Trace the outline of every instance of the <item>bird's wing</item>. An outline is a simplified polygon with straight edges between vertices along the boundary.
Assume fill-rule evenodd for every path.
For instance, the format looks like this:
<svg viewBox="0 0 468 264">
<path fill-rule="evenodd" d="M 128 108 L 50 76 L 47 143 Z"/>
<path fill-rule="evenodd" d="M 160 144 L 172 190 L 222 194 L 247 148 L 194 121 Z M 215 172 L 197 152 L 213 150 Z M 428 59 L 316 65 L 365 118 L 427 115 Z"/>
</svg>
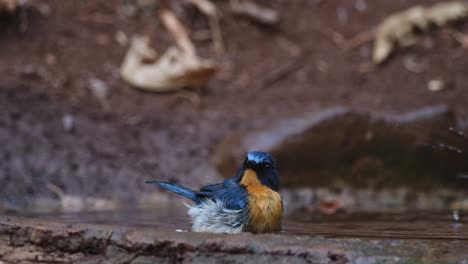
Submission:
<svg viewBox="0 0 468 264">
<path fill-rule="evenodd" d="M 210 193 L 220 189 L 224 187 L 224 181 L 223 183 L 213 184 L 205 186 L 200 189 L 200 192 L 205 193 L 203 192 Z"/>
<path fill-rule="evenodd" d="M 229 180 L 226 180 L 221 183 L 213 184 L 202 187 L 198 193 L 201 196 L 207 197 L 211 197 L 215 195 L 219 192 L 221 191 L 221 193 L 223 189 L 231 187 L 236 184 L 232 179 L 227 179 Z"/>
<path fill-rule="evenodd" d="M 201 200 L 206 199 L 217 199 L 225 203 L 227 209 L 236 210 L 244 209 L 248 205 L 247 198 L 247 193 L 244 187 L 243 187 L 236 182 L 229 180 L 227 180 L 222 183 L 209 185 L 201 188 L 197 195 Z"/>
<path fill-rule="evenodd" d="M 216 196 L 216 192 L 224 188 L 224 184 L 223 183 L 219 183 L 217 184 L 213 184 L 202 187 L 197 193 L 197 197 L 201 200 L 208 199 L 214 199 Z"/>
</svg>

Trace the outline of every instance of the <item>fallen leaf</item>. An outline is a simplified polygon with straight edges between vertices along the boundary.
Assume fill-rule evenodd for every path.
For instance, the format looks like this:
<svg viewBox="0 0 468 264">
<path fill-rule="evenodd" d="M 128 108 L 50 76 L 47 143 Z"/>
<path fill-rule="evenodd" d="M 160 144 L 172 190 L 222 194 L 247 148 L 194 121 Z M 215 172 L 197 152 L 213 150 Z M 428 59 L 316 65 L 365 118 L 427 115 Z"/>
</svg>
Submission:
<svg viewBox="0 0 468 264">
<path fill-rule="evenodd" d="M 414 43 L 415 35 L 415 29 L 426 32 L 431 24 L 441 27 L 446 25 L 450 22 L 462 19 L 468 17 L 468 2 L 454 2 L 444 2 L 436 4 L 430 7 L 416 6 L 395 13 L 386 18 L 378 27 L 375 39 L 375 43 L 373 53 L 373 62 L 379 64 L 385 61 L 397 46 L 409 46 Z"/>
<path fill-rule="evenodd" d="M 105 100 L 109 97 L 110 93 L 110 88 L 108 84 L 102 80 L 93 77 L 88 79 L 89 87 L 89 88 L 94 96 L 98 99 L 101 100 Z"/>
<path fill-rule="evenodd" d="M 149 47 L 149 39 L 145 37 L 136 37 L 132 39 L 130 48 L 121 67 L 121 75 L 123 79 L 137 88 L 150 91 L 162 92 L 179 90 L 184 87 L 198 87 L 207 83 L 209 79 L 213 76 L 217 69 L 215 65 L 209 61 L 201 60 L 196 56 L 186 53 L 175 47 L 171 47 L 160 57 L 152 63 L 145 63 L 154 57 L 155 51 Z"/>
<path fill-rule="evenodd" d="M 175 40 L 177 46 L 170 46 L 162 56 L 158 57 L 156 52 L 150 46 L 150 42 L 148 38 L 143 36 L 137 36 L 132 38 L 130 47 L 121 66 L 121 77 L 130 84 L 137 88 L 149 91 L 160 92 L 175 91 L 185 87 L 199 87 L 205 85 L 217 71 L 217 66 L 209 60 L 199 58 L 192 43 L 188 37 L 186 30 L 170 11 L 164 11 L 161 15 L 161 19 Z"/>
</svg>

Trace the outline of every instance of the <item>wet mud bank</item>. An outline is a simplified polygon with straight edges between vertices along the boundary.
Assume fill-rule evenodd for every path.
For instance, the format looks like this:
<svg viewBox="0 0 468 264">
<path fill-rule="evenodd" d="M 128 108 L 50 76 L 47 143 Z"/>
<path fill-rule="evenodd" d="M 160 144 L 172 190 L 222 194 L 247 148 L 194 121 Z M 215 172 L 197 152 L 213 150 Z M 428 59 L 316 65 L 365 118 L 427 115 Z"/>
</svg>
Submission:
<svg viewBox="0 0 468 264">
<path fill-rule="evenodd" d="M 248 233 L 237 235 L 219 235 L 136 228 L 106 225 L 67 224 L 58 222 L 7 216 L 0 216 L 0 257 L 4 263 L 35 263 L 39 262 L 56 263 L 213 263 L 221 261 L 232 263 L 397 263 L 439 263 L 462 262 L 468 260 L 468 253 L 465 249 L 468 245 L 468 241 L 453 241 L 395 240 L 329 239 L 322 237 L 292 236 L 283 234 L 269 235 L 253 235 Z"/>
</svg>

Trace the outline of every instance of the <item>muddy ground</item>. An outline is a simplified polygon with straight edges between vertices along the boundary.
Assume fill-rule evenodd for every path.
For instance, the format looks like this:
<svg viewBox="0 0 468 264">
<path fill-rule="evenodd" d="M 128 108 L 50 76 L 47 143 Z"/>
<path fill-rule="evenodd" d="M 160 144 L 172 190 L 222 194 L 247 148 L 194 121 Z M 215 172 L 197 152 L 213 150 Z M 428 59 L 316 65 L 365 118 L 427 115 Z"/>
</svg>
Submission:
<svg viewBox="0 0 468 264">
<path fill-rule="evenodd" d="M 372 29 L 389 13 L 420 3 L 428 4 L 442 1 L 368 1 L 364 0 L 296 1 L 258 1 L 280 12 L 281 22 L 277 27 L 261 26 L 232 14 L 226 1 L 215 1 L 222 13 L 221 25 L 226 48 L 224 55 L 216 55 L 209 39 L 205 38 L 208 25 L 206 18 L 194 9 L 176 1 L 157 1 L 155 5 L 129 15 L 128 6 L 135 5 L 134 1 L 105 0 L 87 1 L 38 1 L 32 1 L 30 7 L 0 18 L 0 139 L 3 146 L 0 150 L 0 182 L 3 205 L 9 208 L 23 208 L 39 197 L 58 198 L 49 185 L 58 186 L 65 194 L 116 198 L 132 202 L 139 193 L 152 191 L 142 181 L 149 179 L 169 180 L 194 187 L 220 180 L 211 163 L 216 143 L 236 131 L 248 131 L 282 119 L 332 106 L 345 106 L 354 109 L 377 112 L 400 113 L 423 107 L 444 104 L 454 111 L 461 127 L 468 124 L 468 53 L 447 29 L 435 29 L 426 34 L 420 34 L 415 47 L 399 50 L 381 67 L 369 67 L 372 46 L 370 42 L 350 50 L 342 49 L 342 43 L 358 34 Z M 119 78 L 119 67 L 128 46 L 116 42 L 116 34 L 122 32 L 129 37 L 135 34 L 149 35 L 156 49 L 163 52 L 172 41 L 163 28 L 156 14 L 163 7 L 171 7 L 189 28 L 201 56 L 217 59 L 222 69 L 206 87 L 174 93 L 154 94 L 133 89 Z M 107 99 L 97 99 L 89 88 L 93 77 L 103 81 L 111 88 Z M 441 78 L 449 84 L 443 92 L 430 92 L 427 87 L 428 81 Z M 449 27 L 464 32 L 468 31 L 468 23 L 461 22 Z M 423 69 L 416 73 L 407 68 L 408 62 L 417 62 Z"/>
</svg>

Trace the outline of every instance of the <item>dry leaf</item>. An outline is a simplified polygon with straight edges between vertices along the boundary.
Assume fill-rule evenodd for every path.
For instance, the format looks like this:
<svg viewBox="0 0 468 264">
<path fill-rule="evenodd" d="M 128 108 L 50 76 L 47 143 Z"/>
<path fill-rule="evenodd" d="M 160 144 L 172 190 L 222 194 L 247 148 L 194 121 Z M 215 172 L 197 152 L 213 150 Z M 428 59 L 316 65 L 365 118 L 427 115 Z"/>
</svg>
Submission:
<svg viewBox="0 0 468 264">
<path fill-rule="evenodd" d="M 217 70 L 216 65 L 210 61 L 202 59 L 198 57 L 185 29 L 170 11 L 164 11 L 161 15 L 161 19 L 172 35 L 176 42 L 177 47 L 173 46 L 168 49 L 162 56 L 158 57 L 155 51 L 150 47 L 148 38 L 140 36 L 134 37 L 121 67 L 121 75 L 123 79 L 137 88 L 157 92 L 161 92 L 174 91 L 186 87 L 197 87 L 205 85 Z"/>
<path fill-rule="evenodd" d="M 408 46 L 414 44 L 414 30 L 418 29 L 425 32 L 431 24 L 444 27 L 447 23 L 464 18 L 468 17 L 468 4 L 464 2 L 441 2 L 430 7 L 416 6 L 407 9 L 396 13 L 386 18 L 379 26 L 377 30 L 373 54 L 373 62 L 377 64 L 382 63 L 394 51 L 397 46 Z"/>
<path fill-rule="evenodd" d="M 185 53 L 192 55 L 194 55 L 196 52 L 193 44 L 189 38 L 187 31 L 181 23 L 176 17 L 173 12 L 168 10 L 164 10 L 160 13 L 160 17 L 164 25 L 168 30 L 174 39 L 178 47 Z"/>
<path fill-rule="evenodd" d="M 206 84 L 216 71 L 216 66 L 209 61 L 201 60 L 193 54 L 186 53 L 175 47 L 171 47 L 160 57 L 152 63 L 145 63 L 155 58 L 155 51 L 149 47 L 149 38 L 139 36 L 132 39 L 130 48 L 121 67 L 121 75 L 124 80 L 136 87 L 144 90 L 161 92 L 177 90 L 184 87 L 197 87 Z"/>
<path fill-rule="evenodd" d="M 255 22 L 265 25 L 274 25 L 279 23 L 279 16 L 278 12 L 272 9 L 261 6 L 251 1 L 246 0 L 248 1 L 230 0 L 230 7 L 233 13 L 239 15 L 245 16 Z"/>
</svg>

